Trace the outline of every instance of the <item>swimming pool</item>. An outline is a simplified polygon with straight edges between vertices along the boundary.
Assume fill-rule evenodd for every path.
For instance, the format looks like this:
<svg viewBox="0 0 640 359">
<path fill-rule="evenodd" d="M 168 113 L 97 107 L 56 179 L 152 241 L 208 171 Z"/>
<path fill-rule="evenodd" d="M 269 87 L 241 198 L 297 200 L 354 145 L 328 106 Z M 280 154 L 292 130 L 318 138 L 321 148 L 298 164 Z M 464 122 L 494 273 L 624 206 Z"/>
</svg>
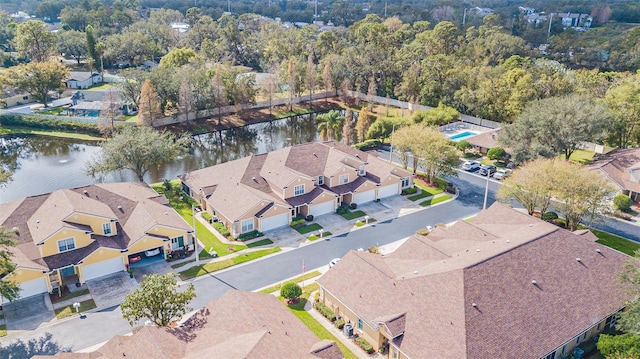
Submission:
<svg viewBox="0 0 640 359">
<path fill-rule="evenodd" d="M 477 133 L 476 132 L 469 131 L 465 131 L 448 137 L 452 140 L 456 142 L 457 142 L 464 139 L 472 137 L 477 135 Z"/>
</svg>

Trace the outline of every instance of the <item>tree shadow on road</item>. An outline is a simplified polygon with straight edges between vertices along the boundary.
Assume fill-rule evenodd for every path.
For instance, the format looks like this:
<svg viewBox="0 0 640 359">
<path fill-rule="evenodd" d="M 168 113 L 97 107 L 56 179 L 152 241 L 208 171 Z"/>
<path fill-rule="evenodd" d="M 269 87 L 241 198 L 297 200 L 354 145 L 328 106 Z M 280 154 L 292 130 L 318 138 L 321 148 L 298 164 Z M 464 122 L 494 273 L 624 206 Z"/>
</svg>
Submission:
<svg viewBox="0 0 640 359">
<path fill-rule="evenodd" d="M 46 333 L 45 335 L 39 338 L 33 338 L 26 342 L 19 340 L 13 342 L 5 346 L 0 347 L 0 359 L 5 359 L 22 358 L 27 359 L 37 355 L 53 355 L 62 351 L 67 352 L 72 351 L 68 348 L 60 347 L 56 342 L 52 341 L 52 333 Z"/>
</svg>

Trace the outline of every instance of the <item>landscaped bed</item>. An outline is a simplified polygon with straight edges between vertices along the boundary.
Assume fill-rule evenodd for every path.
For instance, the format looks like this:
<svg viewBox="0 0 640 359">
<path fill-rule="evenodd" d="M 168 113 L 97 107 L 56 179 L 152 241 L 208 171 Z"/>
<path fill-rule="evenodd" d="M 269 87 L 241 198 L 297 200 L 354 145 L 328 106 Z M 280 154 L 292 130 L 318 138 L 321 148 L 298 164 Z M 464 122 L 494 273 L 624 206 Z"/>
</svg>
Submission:
<svg viewBox="0 0 640 359">
<path fill-rule="evenodd" d="M 274 253 L 278 252 L 282 249 L 279 247 L 272 248 L 249 252 L 224 260 L 205 264 L 192 267 L 179 273 L 181 279 L 185 280 L 217 271 L 258 258 Z"/>
<path fill-rule="evenodd" d="M 314 241 L 320 238 L 321 238 L 319 234 L 311 234 L 307 239 L 310 241 Z M 332 233 L 328 231 L 324 231 L 322 234 L 322 238 L 325 238 L 331 235 L 332 235 Z"/>
<path fill-rule="evenodd" d="M 263 293 L 269 294 L 280 290 L 283 284 L 291 282 L 295 283 L 299 283 L 304 281 L 321 275 L 322 273 L 318 271 L 314 271 L 312 272 L 306 273 L 286 281 L 287 282 L 280 283 L 275 285 L 261 290 L 260 292 Z"/>
<path fill-rule="evenodd" d="M 427 206 L 436 204 L 447 200 L 452 198 L 452 196 L 447 194 L 447 195 L 440 196 L 438 197 L 434 197 L 430 199 L 424 201 L 419 204 L 419 205 L 424 207 Z"/>
<path fill-rule="evenodd" d="M 74 292 L 69 292 L 65 285 L 65 287 L 61 297 L 57 295 L 57 290 L 54 291 L 53 294 L 50 294 L 50 298 L 52 303 L 56 303 L 61 301 L 70 299 L 81 296 L 86 294 L 90 294 L 88 289 L 84 289 L 78 290 Z"/>
<path fill-rule="evenodd" d="M 76 314 L 75 308 L 71 305 L 64 307 L 55 310 L 56 319 L 60 319 L 71 316 Z M 92 309 L 96 308 L 95 302 L 91 299 L 86 301 L 80 302 L 79 310 L 81 314 L 82 313 Z"/>
<path fill-rule="evenodd" d="M 338 213 L 347 220 L 357 219 L 358 218 L 366 216 L 366 214 L 364 211 L 360 210 L 351 211 L 351 210 L 345 207 L 342 208 L 346 208 L 346 212 L 342 213 Z"/>
</svg>

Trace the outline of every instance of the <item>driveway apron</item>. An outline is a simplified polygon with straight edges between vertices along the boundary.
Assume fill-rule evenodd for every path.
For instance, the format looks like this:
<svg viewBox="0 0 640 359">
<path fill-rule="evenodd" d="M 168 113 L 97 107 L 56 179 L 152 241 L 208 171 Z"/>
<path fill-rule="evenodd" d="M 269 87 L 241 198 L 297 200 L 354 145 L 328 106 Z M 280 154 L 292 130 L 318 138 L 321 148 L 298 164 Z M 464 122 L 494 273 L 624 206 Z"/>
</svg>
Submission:
<svg viewBox="0 0 640 359">
<path fill-rule="evenodd" d="M 3 312 L 7 330 L 33 330 L 43 323 L 51 321 L 55 317 L 54 312 L 48 309 L 45 303 L 45 293 L 31 297 L 22 299 L 9 303 L 3 305 Z"/>
<path fill-rule="evenodd" d="M 127 273 L 123 272 L 87 281 L 87 285 L 98 309 L 99 308 L 107 308 L 119 305 L 124 301 L 124 297 L 135 289 Z"/>
</svg>

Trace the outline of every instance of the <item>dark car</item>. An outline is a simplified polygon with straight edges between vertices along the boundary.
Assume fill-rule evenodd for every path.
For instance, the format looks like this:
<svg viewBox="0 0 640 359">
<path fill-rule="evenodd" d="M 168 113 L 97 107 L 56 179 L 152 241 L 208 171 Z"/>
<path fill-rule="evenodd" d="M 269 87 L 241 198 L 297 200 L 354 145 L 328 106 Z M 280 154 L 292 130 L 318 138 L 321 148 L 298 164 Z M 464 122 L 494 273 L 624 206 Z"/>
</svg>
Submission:
<svg viewBox="0 0 640 359">
<path fill-rule="evenodd" d="M 491 165 L 485 165 L 481 166 L 478 172 L 479 175 L 485 176 L 489 176 L 493 175 L 496 171 L 496 167 Z"/>
</svg>

